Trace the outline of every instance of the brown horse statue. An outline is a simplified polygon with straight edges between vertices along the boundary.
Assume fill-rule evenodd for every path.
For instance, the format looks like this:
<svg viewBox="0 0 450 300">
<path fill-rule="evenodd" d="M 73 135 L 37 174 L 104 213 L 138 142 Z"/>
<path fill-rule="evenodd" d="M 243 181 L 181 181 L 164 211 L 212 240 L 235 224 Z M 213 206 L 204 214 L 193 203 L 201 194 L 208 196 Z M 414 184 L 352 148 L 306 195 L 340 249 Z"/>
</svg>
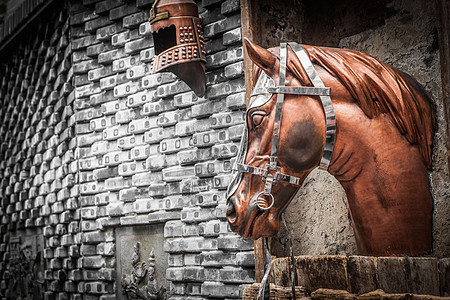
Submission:
<svg viewBox="0 0 450 300">
<path fill-rule="evenodd" d="M 254 63 L 253 80 L 256 85 L 251 98 L 246 117 L 246 126 L 237 160 L 238 166 L 228 190 L 227 203 L 227 216 L 231 229 L 245 238 L 271 237 L 278 232 L 282 214 L 310 172 L 321 164 L 341 183 L 345 190 L 359 254 L 376 256 L 419 255 L 430 253 L 432 241 L 432 201 L 427 173 L 431 165 L 431 150 L 434 127 L 433 111 L 428 97 L 421 86 L 410 76 L 380 62 L 368 55 L 356 51 L 294 44 L 288 44 L 281 56 L 281 47 L 265 49 L 245 39 L 244 43 L 249 56 Z M 317 80 L 324 82 L 322 87 L 313 84 Z M 305 57 L 311 65 L 305 67 Z M 327 94 L 330 103 L 324 105 Z"/>
</svg>

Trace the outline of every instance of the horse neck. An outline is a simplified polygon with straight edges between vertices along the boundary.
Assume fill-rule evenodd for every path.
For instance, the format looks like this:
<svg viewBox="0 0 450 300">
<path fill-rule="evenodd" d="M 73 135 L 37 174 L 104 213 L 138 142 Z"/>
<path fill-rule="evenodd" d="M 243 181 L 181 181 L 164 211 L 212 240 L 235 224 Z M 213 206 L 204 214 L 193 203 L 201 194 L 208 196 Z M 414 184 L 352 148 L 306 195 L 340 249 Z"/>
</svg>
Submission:
<svg viewBox="0 0 450 300">
<path fill-rule="evenodd" d="M 335 103 L 336 118 L 338 127 L 334 152 L 328 171 L 338 179 L 346 192 L 351 217 L 353 221 L 358 248 L 360 254 L 368 254 L 385 253 L 382 247 L 390 247 L 397 242 L 387 240 L 383 233 L 402 231 L 399 235 L 404 236 L 405 242 L 397 249 L 392 249 L 392 254 L 411 253 L 420 254 L 427 251 L 427 247 L 430 243 L 430 233 L 431 199 L 425 164 L 417 146 L 409 143 L 399 132 L 393 123 L 384 115 L 371 119 L 366 116 L 355 103 Z M 410 222 L 419 221 L 419 225 Z M 366 237 L 370 231 L 371 238 Z M 374 236 L 375 232 L 380 235 Z"/>
</svg>

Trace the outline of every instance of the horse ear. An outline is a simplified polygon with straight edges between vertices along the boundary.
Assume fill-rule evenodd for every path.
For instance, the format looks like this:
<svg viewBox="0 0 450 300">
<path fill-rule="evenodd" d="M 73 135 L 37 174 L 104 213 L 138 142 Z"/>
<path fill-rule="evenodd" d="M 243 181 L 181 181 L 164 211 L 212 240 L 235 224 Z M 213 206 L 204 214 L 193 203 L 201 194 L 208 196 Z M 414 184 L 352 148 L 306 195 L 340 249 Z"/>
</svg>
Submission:
<svg viewBox="0 0 450 300">
<path fill-rule="evenodd" d="M 269 51 L 251 42 L 248 38 L 244 38 L 244 43 L 247 53 L 252 61 L 258 66 L 262 69 L 270 76 L 271 76 L 276 68 L 277 59 L 275 55 Z"/>
</svg>

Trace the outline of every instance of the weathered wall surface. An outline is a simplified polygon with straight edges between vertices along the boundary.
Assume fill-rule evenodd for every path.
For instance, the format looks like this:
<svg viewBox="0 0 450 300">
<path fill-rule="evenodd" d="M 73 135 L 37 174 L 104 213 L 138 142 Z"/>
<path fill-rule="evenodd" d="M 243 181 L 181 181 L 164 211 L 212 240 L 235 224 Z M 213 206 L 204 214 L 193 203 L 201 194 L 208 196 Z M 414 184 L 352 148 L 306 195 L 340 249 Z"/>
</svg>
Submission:
<svg viewBox="0 0 450 300">
<path fill-rule="evenodd" d="M 205 98 L 199 98 L 180 80 L 168 73 L 151 75 L 150 64 L 153 57 L 153 42 L 148 19 L 152 0 L 118 1 L 79 0 L 65 2 L 67 6 L 61 7 L 61 18 L 47 17 L 31 34 L 37 41 L 24 40 L 20 50 L 11 57 L 2 61 L 6 65 L 1 74 L 1 196 L 1 292 L 5 295 L 20 278 L 25 277 L 35 257 L 44 258 L 34 279 L 47 299 L 120 299 L 132 278 L 131 269 L 142 273 L 142 263 L 151 263 L 150 251 L 154 249 L 157 276 L 175 300 L 189 297 L 218 298 L 240 298 L 243 284 L 254 281 L 253 241 L 245 240 L 229 231 L 225 215 L 225 192 L 230 176 L 230 159 L 236 155 L 242 129 L 245 95 L 239 1 L 198 0 L 200 14 L 203 19 L 207 56 L 207 92 Z M 32 250 L 23 266 L 24 274 L 14 277 L 11 261 L 19 265 L 23 246 Z M 146 277 L 137 285 L 145 292 Z M 11 297 L 21 292 L 15 288 Z M 161 269 L 161 260 L 168 268 Z"/>
<path fill-rule="evenodd" d="M 439 257 L 450 256 L 450 243 L 449 220 L 450 210 L 449 195 L 450 187 L 445 144 L 446 136 L 440 73 L 439 52 L 435 20 L 434 6 L 427 1 L 407 1 L 397 0 L 386 3 L 384 25 L 379 26 L 379 17 L 368 30 L 366 25 L 362 32 L 337 39 L 333 34 L 330 39 L 317 39 L 313 36 L 307 36 L 309 31 L 303 30 L 303 39 L 313 44 L 347 48 L 365 52 L 413 76 L 423 85 L 434 101 L 437 128 L 433 145 L 433 169 L 429 174 L 434 205 L 433 226 L 434 249 L 432 254 Z M 345 193 L 339 183 L 325 171 L 316 170 L 309 177 L 286 211 L 286 217 L 289 228 L 294 231 L 295 254 L 356 254 L 356 249 L 351 222 L 347 212 Z M 335 25 L 350 24 L 345 18 L 351 18 L 351 15 L 346 16 L 337 11 Z M 285 243 L 285 238 L 282 233 L 279 239 Z M 360 16 L 353 16 L 356 20 L 360 20 Z M 375 12 L 373 16 L 381 14 Z"/>
<path fill-rule="evenodd" d="M 433 225 L 433 255 L 440 257 L 450 257 L 450 184 L 446 144 L 446 122 L 444 114 L 440 69 L 439 48 L 434 8 L 429 2 L 417 0 L 411 1 L 398 0 L 390 3 L 390 7 L 395 11 L 395 15 L 386 20 L 386 25 L 340 40 L 340 47 L 353 49 L 365 52 L 413 76 L 418 82 L 422 84 L 432 99 L 434 106 L 436 122 L 436 130 L 433 142 L 432 171 L 428 173 L 434 202 Z"/>
</svg>

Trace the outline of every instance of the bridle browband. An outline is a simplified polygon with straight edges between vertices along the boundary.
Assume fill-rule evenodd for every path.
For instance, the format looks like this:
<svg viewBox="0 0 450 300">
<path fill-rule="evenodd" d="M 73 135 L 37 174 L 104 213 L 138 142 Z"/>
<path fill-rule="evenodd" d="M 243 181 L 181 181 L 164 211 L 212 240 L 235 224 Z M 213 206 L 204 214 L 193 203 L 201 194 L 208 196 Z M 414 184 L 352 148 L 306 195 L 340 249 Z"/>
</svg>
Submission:
<svg viewBox="0 0 450 300">
<path fill-rule="evenodd" d="M 270 162 L 263 168 L 253 166 L 237 161 L 233 169 L 241 173 L 248 173 L 262 177 L 265 184 L 264 191 L 257 194 L 256 198 L 258 207 L 263 210 L 268 210 L 274 205 L 274 197 L 271 192 L 273 186 L 280 182 L 286 182 L 295 185 L 300 185 L 301 178 L 291 175 L 281 173 L 281 168 L 277 166 L 278 159 L 280 131 L 284 99 L 284 94 L 306 95 L 319 96 L 323 107 L 326 118 L 326 132 L 323 152 L 319 167 L 323 169 L 327 169 L 331 159 L 335 142 L 336 128 L 335 112 L 330 97 L 330 88 L 325 87 L 304 49 L 297 43 L 290 42 L 280 44 L 280 62 L 279 85 L 274 87 L 269 87 L 257 88 L 253 90 L 251 96 L 255 96 L 263 94 L 277 94 L 271 150 Z M 287 62 L 287 43 L 290 46 L 300 61 L 314 87 L 299 87 L 285 86 Z M 272 199 L 269 206 L 265 200 L 259 197 L 262 195 L 268 196 Z M 241 149 L 247 146 L 243 136 L 241 143 Z M 274 171 L 276 172 L 272 175 L 269 171 Z M 243 158 L 245 162 L 245 154 Z M 245 130 L 244 134 L 248 133 Z"/>
</svg>

